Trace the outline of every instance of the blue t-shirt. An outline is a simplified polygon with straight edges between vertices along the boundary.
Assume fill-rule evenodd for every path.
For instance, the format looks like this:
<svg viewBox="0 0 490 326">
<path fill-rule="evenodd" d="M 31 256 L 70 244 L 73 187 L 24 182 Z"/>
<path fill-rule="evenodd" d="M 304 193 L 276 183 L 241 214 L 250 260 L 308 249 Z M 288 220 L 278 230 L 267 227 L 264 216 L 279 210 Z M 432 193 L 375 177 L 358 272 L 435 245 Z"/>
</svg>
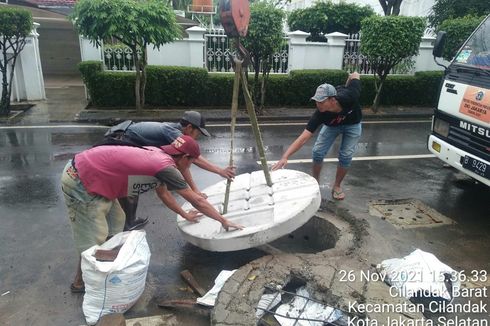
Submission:
<svg viewBox="0 0 490 326">
<path fill-rule="evenodd" d="M 171 144 L 176 138 L 182 135 L 182 127 L 180 123 L 160 122 L 138 122 L 130 125 L 125 132 L 123 139 L 125 140 L 141 146 L 156 146 L 158 147 Z"/>
</svg>

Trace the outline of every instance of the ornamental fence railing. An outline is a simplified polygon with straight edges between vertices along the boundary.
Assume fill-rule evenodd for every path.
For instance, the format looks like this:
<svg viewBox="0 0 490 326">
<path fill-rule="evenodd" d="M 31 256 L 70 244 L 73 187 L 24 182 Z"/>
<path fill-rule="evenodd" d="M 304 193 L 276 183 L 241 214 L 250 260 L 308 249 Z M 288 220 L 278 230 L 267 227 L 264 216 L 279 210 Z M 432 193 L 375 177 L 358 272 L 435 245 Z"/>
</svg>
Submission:
<svg viewBox="0 0 490 326">
<path fill-rule="evenodd" d="M 205 35 L 205 58 L 207 70 L 211 72 L 228 72 L 233 71 L 232 61 L 232 57 L 235 53 L 230 40 L 225 33 L 223 29 L 209 29 Z M 280 50 L 273 55 L 270 61 L 271 73 L 288 73 L 288 59 L 289 51 L 288 38 L 284 36 Z M 255 70 L 251 64 L 249 66 L 249 71 L 253 72 Z"/>
</svg>

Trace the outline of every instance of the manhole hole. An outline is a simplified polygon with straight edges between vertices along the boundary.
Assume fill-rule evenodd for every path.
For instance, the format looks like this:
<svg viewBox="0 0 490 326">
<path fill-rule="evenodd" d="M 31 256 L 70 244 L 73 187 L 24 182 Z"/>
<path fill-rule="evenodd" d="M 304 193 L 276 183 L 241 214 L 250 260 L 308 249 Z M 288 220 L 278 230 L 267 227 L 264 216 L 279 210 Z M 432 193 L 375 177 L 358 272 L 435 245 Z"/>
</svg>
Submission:
<svg viewBox="0 0 490 326">
<path fill-rule="evenodd" d="M 369 211 L 370 215 L 379 217 L 388 221 L 398 228 L 404 228 L 427 227 L 442 225 L 453 224 L 453 221 L 420 201 L 415 199 L 401 199 L 397 200 L 387 200 L 371 201 L 369 205 Z"/>
<path fill-rule="evenodd" d="M 324 219 L 314 215 L 310 220 L 301 227 L 293 232 L 270 243 L 271 246 L 285 253 L 315 253 L 334 248 L 339 238 L 339 231 L 336 226 Z"/>
</svg>

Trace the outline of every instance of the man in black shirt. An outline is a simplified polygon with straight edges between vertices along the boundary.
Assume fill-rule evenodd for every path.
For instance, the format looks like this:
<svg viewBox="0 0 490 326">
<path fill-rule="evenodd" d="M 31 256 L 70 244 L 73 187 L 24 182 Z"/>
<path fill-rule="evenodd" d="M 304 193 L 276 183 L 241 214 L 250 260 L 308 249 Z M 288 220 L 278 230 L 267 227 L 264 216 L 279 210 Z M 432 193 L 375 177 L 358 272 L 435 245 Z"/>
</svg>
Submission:
<svg viewBox="0 0 490 326">
<path fill-rule="evenodd" d="M 317 109 L 309 120 L 305 129 L 295 141 L 290 145 L 281 158 L 271 169 L 276 170 L 282 168 L 287 164 L 288 158 L 302 147 L 313 135 L 319 126 L 323 125 L 312 150 L 312 157 L 313 161 L 312 172 L 313 177 L 319 182 L 320 173 L 322 168 L 323 159 L 334 142 L 338 135 L 342 135 L 341 145 L 338 156 L 339 162 L 336 173 L 335 181 L 332 190 L 332 198 L 338 200 L 342 200 L 346 197 L 341 187 L 342 182 L 352 161 L 352 157 L 355 151 L 362 132 L 361 122 L 362 118 L 362 113 L 359 101 L 361 88 L 360 75 L 356 72 L 350 74 L 345 85 L 336 87 L 336 88 L 329 84 L 321 84 L 317 89 L 315 94 L 311 99 L 315 101 Z"/>
</svg>

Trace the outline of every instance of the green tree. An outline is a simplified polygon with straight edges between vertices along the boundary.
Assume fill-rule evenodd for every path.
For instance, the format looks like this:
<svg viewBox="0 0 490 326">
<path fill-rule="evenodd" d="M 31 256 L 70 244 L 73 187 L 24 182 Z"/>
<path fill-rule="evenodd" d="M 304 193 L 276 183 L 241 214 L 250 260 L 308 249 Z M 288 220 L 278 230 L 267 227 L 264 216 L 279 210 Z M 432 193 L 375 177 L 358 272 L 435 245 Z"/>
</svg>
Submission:
<svg viewBox="0 0 490 326">
<path fill-rule="evenodd" d="M 386 16 L 398 16 L 400 12 L 400 8 L 401 6 L 402 0 L 378 0 L 382 8 L 385 15 Z"/>
<path fill-rule="evenodd" d="M 326 41 L 325 34 L 336 32 L 346 33 L 346 34 L 359 32 L 362 19 L 376 14 L 371 7 L 342 2 L 338 4 L 334 4 L 330 2 L 318 2 L 313 6 L 308 8 L 295 10 L 288 15 L 288 25 L 290 30 L 300 30 L 312 34 L 308 39 L 311 41 Z"/>
<path fill-rule="evenodd" d="M 26 38 L 30 33 L 33 27 L 32 14 L 28 10 L 8 7 L 4 6 L 0 6 L 0 49 L 2 57 L 0 59 L 0 71 L 2 78 L 2 93 L 0 103 L 0 116 L 8 116 L 10 112 L 10 101 L 12 86 L 12 80 L 17 59 L 20 53 L 23 49 L 26 43 Z M 8 74 L 8 68 L 10 65 L 10 74 Z"/>
<path fill-rule="evenodd" d="M 266 2 L 255 2 L 250 5 L 250 10 L 251 16 L 247 35 L 243 40 L 243 44 L 251 54 L 251 63 L 254 69 L 254 89 L 253 93 L 256 110 L 259 115 L 262 113 L 265 99 L 267 81 L 271 69 L 272 57 L 275 52 L 281 47 L 283 40 L 282 23 L 284 16 L 283 11 Z M 259 82 L 259 77 L 262 69 L 262 78 Z"/>
<path fill-rule="evenodd" d="M 481 22 L 485 17 L 480 17 L 466 16 L 466 17 L 451 19 L 447 19 L 440 24 L 437 31 L 446 31 L 447 35 L 447 38 L 443 54 L 444 59 L 450 61 L 454 57 L 456 53 L 466 40 Z"/>
<path fill-rule="evenodd" d="M 376 94 L 373 104 L 373 111 L 376 112 L 379 105 L 380 97 L 384 82 L 393 67 L 405 59 L 418 54 L 421 38 L 425 29 L 425 19 L 417 17 L 389 16 L 374 16 L 364 19 L 362 22 L 361 35 L 362 33 L 360 52 L 365 55 L 370 63 L 374 73 Z"/>
<path fill-rule="evenodd" d="M 435 4 L 433 5 L 432 10 L 428 17 L 429 24 L 433 27 L 438 28 L 440 24 L 447 19 L 450 19 L 462 17 L 470 15 L 473 16 L 485 16 L 490 13 L 490 9 L 489 0 L 436 0 Z"/>
<path fill-rule="evenodd" d="M 136 107 L 138 111 L 145 105 L 146 72 L 147 60 L 147 46 L 151 45 L 157 48 L 176 39 L 181 37 L 181 30 L 176 21 L 175 15 L 170 7 L 164 2 L 160 0 L 80 0 L 76 5 L 74 11 L 70 17 L 79 33 L 98 45 L 104 40 L 115 39 L 131 48 L 136 71 L 135 88 Z M 142 54 L 138 56 L 138 49 Z"/>
<path fill-rule="evenodd" d="M 186 11 L 188 10 L 188 6 L 194 2 L 191 0 L 169 0 L 168 2 L 169 6 L 170 4 L 174 10 L 182 10 Z"/>
</svg>

